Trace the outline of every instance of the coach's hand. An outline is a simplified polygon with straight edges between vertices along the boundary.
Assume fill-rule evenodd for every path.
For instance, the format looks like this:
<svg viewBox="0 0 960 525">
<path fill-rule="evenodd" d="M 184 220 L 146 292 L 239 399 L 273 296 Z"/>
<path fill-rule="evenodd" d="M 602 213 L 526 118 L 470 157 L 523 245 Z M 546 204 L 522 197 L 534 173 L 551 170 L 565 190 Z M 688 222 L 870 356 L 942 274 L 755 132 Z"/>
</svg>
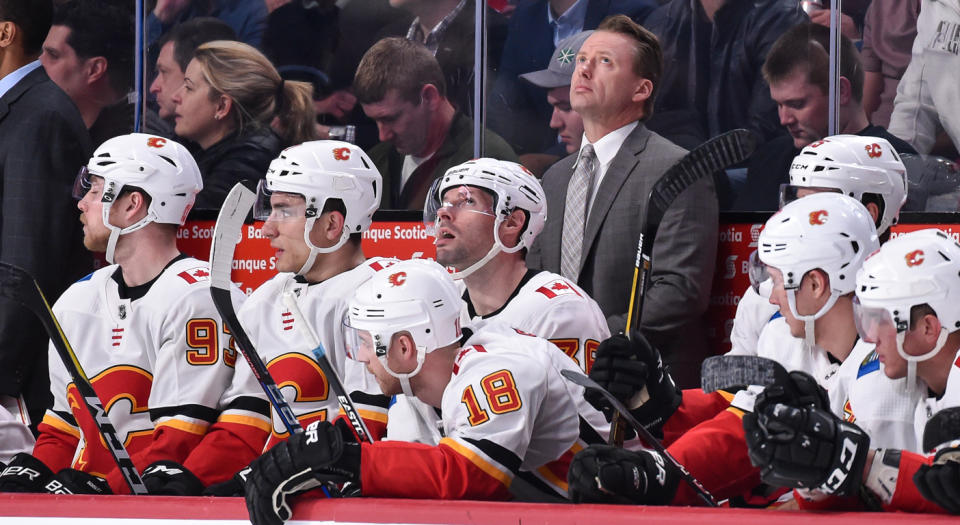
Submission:
<svg viewBox="0 0 960 525">
<path fill-rule="evenodd" d="M 680 477 L 679 471 L 659 454 L 653 451 L 630 451 L 607 445 L 593 445 L 575 455 L 568 472 L 568 489 L 571 500 L 576 503 L 603 503 L 665 505 L 670 503 L 674 496 Z"/>
<path fill-rule="evenodd" d="M 262 456 L 251 463 L 252 470 L 245 485 L 246 501 L 251 520 L 254 525 L 279 525 L 292 516 L 289 499 L 304 491 L 318 487 L 327 482 L 340 483 L 347 482 L 360 483 L 360 447 L 358 443 L 346 441 L 340 431 L 328 422 L 318 421 L 309 425 L 303 433 L 293 435 L 288 440 L 273 447 Z"/>
<path fill-rule="evenodd" d="M 663 366 L 660 354 L 639 331 L 634 331 L 632 340 L 622 334 L 618 334 L 600 343 L 596 352 L 596 357 L 589 373 L 589 377 L 627 406 L 646 387 L 650 399 L 638 407 L 631 409 L 631 414 L 655 436 L 662 437 L 662 425 L 675 411 L 682 401 L 682 393 L 669 374 L 669 369 Z M 614 409 L 600 393 L 588 390 L 585 394 L 586 400 L 597 409 L 602 411 L 609 421 L 612 417 Z M 625 425 L 625 439 L 630 439 L 636 434 L 631 427 Z"/>
</svg>

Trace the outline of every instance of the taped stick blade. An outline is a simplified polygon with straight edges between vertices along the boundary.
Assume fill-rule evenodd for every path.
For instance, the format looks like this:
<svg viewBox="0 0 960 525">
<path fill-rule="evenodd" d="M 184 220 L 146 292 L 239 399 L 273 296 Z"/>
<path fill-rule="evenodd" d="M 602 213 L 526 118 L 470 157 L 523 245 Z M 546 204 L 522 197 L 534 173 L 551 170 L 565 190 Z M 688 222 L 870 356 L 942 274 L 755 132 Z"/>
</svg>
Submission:
<svg viewBox="0 0 960 525">
<path fill-rule="evenodd" d="M 715 356 L 707 358 L 703 363 L 701 369 L 701 387 L 703 391 L 708 392 L 737 389 L 752 385 L 765 386 L 776 384 L 785 384 L 789 379 L 788 373 L 783 366 L 773 360 L 757 356 L 734 355 L 736 356 Z"/>
</svg>

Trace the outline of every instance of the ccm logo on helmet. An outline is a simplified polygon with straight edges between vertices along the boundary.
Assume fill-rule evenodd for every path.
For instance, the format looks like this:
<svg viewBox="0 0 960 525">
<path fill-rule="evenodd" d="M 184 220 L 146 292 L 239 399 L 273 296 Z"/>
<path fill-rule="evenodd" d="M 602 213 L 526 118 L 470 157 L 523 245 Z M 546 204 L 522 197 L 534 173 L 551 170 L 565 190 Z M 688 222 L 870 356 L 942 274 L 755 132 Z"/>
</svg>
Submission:
<svg viewBox="0 0 960 525">
<path fill-rule="evenodd" d="M 925 256 L 923 250 L 916 250 L 906 254 L 905 256 L 906 266 L 911 267 L 916 266 L 920 264 L 925 260 Z"/>
<path fill-rule="evenodd" d="M 870 158 L 877 158 L 882 156 L 882 149 L 879 144 L 876 143 L 865 146 L 865 150 Z"/>
<path fill-rule="evenodd" d="M 345 161 L 350 159 L 351 153 L 350 149 L 345 147 L 338 148 L 332 149 L 333 153 L 334 159 L 340 161 Z"/>
<path fill-rule="evenodd" d="M 809 216 L 809 221 L 811 225 L 821 225 L 825 224 L 827 219 L 829 215 L 826 210 L 818 210 L 810 213 Z"/>
<path fill-rule="evenodd" d="M 166 144 L 167 140 L 163 138 L 157 137 L 152 137 L 147 140 L 147 147 L 160 148 Z"/>
<path fill-rule="evenodd" d="M 388 277 L 388 281 L 391 285 L 395 287 L 403 285 L 405 283 L 407 275 L 405 272 L 399 272 L 393 274 Z"/>
</svg>

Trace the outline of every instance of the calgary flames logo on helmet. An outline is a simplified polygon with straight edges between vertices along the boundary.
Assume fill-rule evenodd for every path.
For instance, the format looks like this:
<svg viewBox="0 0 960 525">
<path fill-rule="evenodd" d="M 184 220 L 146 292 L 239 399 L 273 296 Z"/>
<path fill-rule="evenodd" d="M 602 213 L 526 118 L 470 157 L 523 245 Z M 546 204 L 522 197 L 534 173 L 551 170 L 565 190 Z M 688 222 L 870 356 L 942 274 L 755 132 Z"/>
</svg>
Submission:
<svg viewBox="0 0 960 525">
<path fill-rule="evenodd" d="M 819 210 L 809 213 L 809 221 L 811 225 L 821 225 L 825 224 L 829 215 L 826 210 Z"/>
<path fill-rule="evenodd" d="M 906 254 L 905 256 L 906 266 L 911 267 L 916 266 L 920 264 L 925 260 L 925 256 L 923 250 L 915 250 Z"/>
<path fill-rule="evenodd" d="M 163 138 L 159 137 L 150 137 L 147 141 L 147 147 L 160 148 L 166 144 L 167 140 Z"/>
<path fill-rule="evenodd" d="M 391 285 L 395 287 L 403 285 L 405 283 L 407 275 L 405 272 L 399 272 L 392 274 L 388 277 L 388 281 Z"/>
<path fill-rule="evenodd" d="M 345 161 L 350 159 L 351 154 L 351 150 L 346 147 L 340 147 L 332 150 L 334 159 L 340 161 Z"/>
<path fill-rule="evenodd" d="M 878 158 L 882 156 L 882 149 L 880 145 L 875 143 L 865 146 L 865 150 L 870 158 Z"/>
</svg>

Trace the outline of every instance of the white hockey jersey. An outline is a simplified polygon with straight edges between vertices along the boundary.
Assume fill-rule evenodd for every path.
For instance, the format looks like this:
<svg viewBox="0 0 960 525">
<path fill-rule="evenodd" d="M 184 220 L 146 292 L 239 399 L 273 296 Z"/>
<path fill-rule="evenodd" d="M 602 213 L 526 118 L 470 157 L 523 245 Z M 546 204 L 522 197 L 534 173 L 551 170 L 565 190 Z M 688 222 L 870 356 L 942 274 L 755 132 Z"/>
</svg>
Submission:
<svg viewBox="0 0 960 525">
<path fill-rule="evenodd" d="M 916 404 L 903 396 L 903 380 L 890 380 L 881 370 L 881 364 L 876 358 L 873 344 L 858 340 L 850 354 L 842 363 L 830 358 L 827 352 L 819 347 L 809 348 L 802 338 L 793 337 L 784 318 L 777 318 L 769 323 L 762 332 L 758 344 L 758 356 L 776 360 L 789 371 L 802 371 L 811 375 L 828 392 L 831 411 L 836 415 L 848 421 L 853 421 L 871 436 L 872 443 L 879 447 L 912 450 L 916 445 L 912 430 L 913 410 Z"/>
<path fill-rule="evenodd" d="M 528 472 L 561 494 L 566 496 L 566 471 L 573 454 L 583 448 L 578 405 L 584 389 L 561 376 L 560 370 L 577 370 L 576 365 L 553 345 L 543 339 L 525 334 L 501 323 L 487 323 L 465 341 L 455 360 L 452 376 L 442 395 L 441 439 L 427 450 L 421 444 L 388 442 L 373 444 L 370 449 L 383 452 L 364 456 L 363 490 L 365 495 L 389 495 L 407 497 L 482 497 L 494 485 L 506 489 L 520 470 Z M 417 479 L 416 487 L 401 487 L 396 478 Z M 466 469 L 449 463 L 452 453 L 458 462 L 467 462 L 477 468 Z M 437 459 L 432 455 L 439 450 L 448 460 Z M 449 493 L 452 487 L 466 487 L 463 492 Z M 432 492 L 428 487 L 438 487 L 439 493 Z"/>
<path fill-rule="evenodd" d="M 960 406 L 960 351 L 958 351 L 951 367 L 943 395 L 938 397 L 932 396 L 927 398 L 926 389 L 920 381 L 920 390 L 923 394 L 916 405 L 914 417 L 914 429 L 918 445 L 922 445 L 923 441 L 923 431 L 928 420 L 939 411 L 948 408 Z M 923 453 L 927 451 L 917 450 L 917 452 Z"/>
<path fill-rule="evenodd" d="M 726 355 L 757 355 L 759 339 L 764 327 L 778 316 L 778 307 L 770 303 L 768 299 L 761 296 L 751 287 L 747 287 L 737 306 L 734 320 L 730 335 L 731 349 Z"/>
<path fill-rule="evenodd" d="M 283 303 L 283 294 L 291 290 L 296 296 L 299 308 L 312 325 L 326 351 L 327 356 L 369 426 L 373 423 L 386 424 L 388 399 L 380 394 L 378 385 L 362 364 L 346 357 L 343 329 L 349 302 L 357 288 L 377 271 L 393 264 L 394 259 L 372 258 L 353 269 L 318 283 L 307 284 L 290 273 L 280 273 L 255 290 L 237 314 L 249 337 L 302 426 L 316 420 L 334 420 L 340 411 L 336 396 L 331 393 L 328 380 L 315 360 L 312 347 L 295 323 L 293 315 Z M 285 427 L 273 409 L 273 430 L 266 448 L 289 436 Z M 384 434 L 382 430 L 369 428 L 375 436 Z M 246 365 L 238 373 L 253 374 Z"/>
<path fill-rule="evenodd" d="M 221 397 L 234 375 L 237 356 L 209 294 L 209 271 L 207 263 L 183 256 L 170 264 L 153 282 L 127 291 L 115 265 L 104 267 L 71 286 L 52 307 L 82 366 L 138 469 L 143 469 L 151 462 L 163 459 L 181 462 L 220 414 Z M 54 403 L 45 416 L 34 454 L 54 470 L 69 467 L 107 477 L 115 491 L 115 465 L 53 344 L 49 349 L 50 378 Z M 235 288 L 234 301 L 243 302 L 243 294 Z M 68 449 L 72 457 L 65 461 Z"/>
</svg>

